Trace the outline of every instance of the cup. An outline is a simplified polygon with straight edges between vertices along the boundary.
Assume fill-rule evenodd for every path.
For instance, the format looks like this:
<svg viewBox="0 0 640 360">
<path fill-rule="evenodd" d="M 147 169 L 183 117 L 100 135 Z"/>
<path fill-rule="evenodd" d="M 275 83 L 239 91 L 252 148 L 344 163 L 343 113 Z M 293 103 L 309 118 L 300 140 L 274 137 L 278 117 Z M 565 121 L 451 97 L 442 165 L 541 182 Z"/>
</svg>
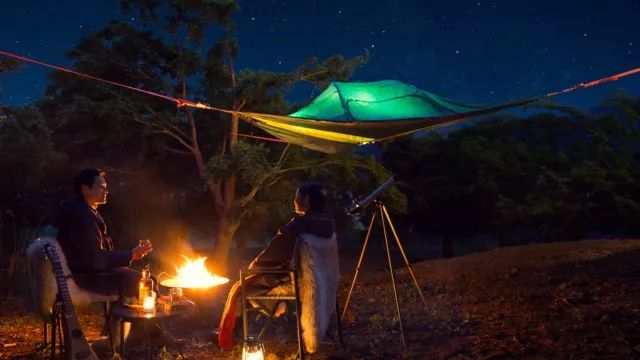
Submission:
<svg viewBox="0 0 640 360">
<path fill-rule="evenodd" d="M 170 302 L 171 304 L 175 304 L 179 302 L 183 297 L 183 292 L 182 288 L 170 288 L 169 293 L 170 298 Z"/>
</svg>

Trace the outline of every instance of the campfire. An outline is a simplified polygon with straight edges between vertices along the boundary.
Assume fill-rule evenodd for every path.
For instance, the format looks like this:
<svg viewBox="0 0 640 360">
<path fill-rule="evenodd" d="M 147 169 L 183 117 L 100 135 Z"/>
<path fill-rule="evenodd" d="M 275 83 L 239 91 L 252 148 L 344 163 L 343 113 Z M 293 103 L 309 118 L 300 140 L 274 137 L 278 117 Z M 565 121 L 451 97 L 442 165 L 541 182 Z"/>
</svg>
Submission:
<svg viewBox="0 0 640 360">
<path fill-rule="evenodd" d="M 169 278 L 161 281 L 161 284 L 166 287 L 179 288 L 205 289 L 220 285 L 227 283 L 230 279 L 210 273 L 206 268 L 205 263 L 206 257 L 200 257 L 194 260 L 191 259 L 183 255 L 185 261 L 182 266 L 176 268 L 177 273 L 175 277 Z"/>
</svg>

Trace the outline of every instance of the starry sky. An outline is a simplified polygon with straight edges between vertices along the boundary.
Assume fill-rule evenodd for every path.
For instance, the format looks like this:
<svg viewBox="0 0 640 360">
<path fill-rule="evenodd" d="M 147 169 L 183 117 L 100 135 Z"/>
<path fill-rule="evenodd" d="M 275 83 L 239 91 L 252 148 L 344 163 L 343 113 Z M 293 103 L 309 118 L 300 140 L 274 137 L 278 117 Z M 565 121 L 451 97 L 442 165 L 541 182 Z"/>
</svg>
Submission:
<svg viewBox="0 0 640 360">
<path fill-rule="evenodd" d="M 353 81 L 397 79 L 442 96 L 470 103 L 498 103 L 518 98 L 543 94 L 640 66 L 640 1 L 636 0 L 376 0 L 240 0 L 241 9 L 235 16 L 240 47 L 239 67 L 289 72 L 312 55 L 323 59 L 337 52 L 349 57 L 361 54 L 367 49 L 372 57 L 369 63 L 355 73 Z M 0 49 L 62 66 L 71 65 L 65 54 L 84 34 L 102 27 L 112 18 L 133 22 L 137 19 L 122 15 L 117 0 L 84 1 L 74 0 L 2 0 L 0 7 Z M 0 103 L 17 105 L 26 104 L 43 95 L 49 70 L 28 64 L 20 71 L 0 78 Z M 619 89 L 640 97 L 640 74 L 619 81 L 557 98 L 560 103 L 589 109 L 596 106 L 603 97 Z"/>
</svg>

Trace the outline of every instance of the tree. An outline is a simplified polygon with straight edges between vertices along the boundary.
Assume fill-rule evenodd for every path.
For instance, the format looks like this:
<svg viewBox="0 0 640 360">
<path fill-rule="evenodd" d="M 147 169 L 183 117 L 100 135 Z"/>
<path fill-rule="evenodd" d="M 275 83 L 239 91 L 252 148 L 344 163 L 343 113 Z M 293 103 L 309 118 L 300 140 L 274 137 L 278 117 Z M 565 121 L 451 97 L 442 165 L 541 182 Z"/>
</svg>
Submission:
<svg viewBox="0 0 640 360">
<path fill-rule="evenodd" d="M 51 135 L 51 131 L 39 111 L 33 107 L 8 107 L 5 120 L 0 121 L 0 151 L 3 155 L 0 159 L 0 204 L 2 210 L 12 210 L 19 219 L 21 225 L 28 225 L 38 221 L 43 214 L 47 213 L 46 208 L 51 205 L 48 198 L 48 193 L 57 186 L 49 179 L 49 175 L 56 174 L 59 165 L 65 162 L 64 155 L 55 150 Z"/>
<path fill-rule="evenodd" d="M 103 146 L 103 155 L 109 159 L 126 158 L 132 152 L 143 154 L 135 157 L 138 166 L 148 158 L 149 152 L 159 152 L 174 159 L 190 158 L 195 166 L 195 174 L 207 189 L 215 215 L 216 261 L 223 270 L 232 240 L 241 222 L 258 211 L 255 200 L 261 190 L 273 187 L 290 175 L 318 171 L 319 167 L 338 166 L 363 170 L 379 175 L 384 171 L 369 158 L 348 156 L 325 156 L 279 144 L 264 144 L 238 140 L 238 133 L 244 129 L 253 130 L 249 125 L 241 124 L 237 115 L 224 113 L 195 111 L 188 108 L 177 109 L 175 104 L 109 86 L 93 83 L 63 74 L 54 74 L 48 94 L 51 99 L 42 106 L 62 135 L 61 142 L 82 150 L 83 155 L 99 141 Z M 312 58 L 289 74 L 244 70 L 236 74 L 234 63 L 238 50 L 231 16 L 237 8 L 235 1 L 174 1 L 163 3 L 145 0 L 123 0 L 123 9 L 143 21 L 141 26 L 112 21 L 105 29 L 89 34 L 69 54 L 79 70 L 97 76 L 180 98 L 201 100 L 223 109 L 286 113 L 290 108 L 284 97 L 295 82 L 304 81 L 321 86 L 333 80 L 345 80 L 367 59 L 367 54 L 350 59 L 335 55 L 323 61 Z M 174 166 L 191 173 L 182 162 Z M 127 145 L 115 148 L 109 145 L 115 143 Z M 374 176 L 367 178 L 370 183 L 378 180 Z M 211 33 L 219 37 L 214 41 L 210 40 Z"/>
<path fill-rule="evenodd" d="M 17 61 L 12 59 L 6 58 L 0 58 L 0 75 L 6 72 L 9 72 L 14 71 L 20 68 L 20 63 Z"/>
<path fill-rule="evenodd" d="M 637 199 L 640 194 L 637 184 L 640 149 L 637 145 L 640 103 L 623 95 L 607 101 L 598 114 L 586 114 L 575 109 L 550 106 L 555 112 L 538 113 L 522 119 L 508 116 L 496 116 L 444 135 L 433 133 L 423 137 L 399 141 L 391 145 L 385 156 L 385 163 L 405 181 L 409 199 L 409 221 L 417 225 L 420 231 L 440 233 L 448 241 L 456 237 L 471 237 L 479 233 L 493 233 L 501 245 L 541 241 L 577 239 L 592 236 L 619 236 L 639 234 L 636 218 L 640 215 Z"/>
<path fill-rule="evenodd" d="M 5 73 L 15 71 L 20 68 L 20 64 L 15 60 L 7 58 L 0 58 L 0 78 Z M 0 121 L 5 120 L 6 116 L 3 112 L 2 104 L 0 104 Z M 2 89 L 0 86 L 0 91 L 2 91 Z"/>
</svg>

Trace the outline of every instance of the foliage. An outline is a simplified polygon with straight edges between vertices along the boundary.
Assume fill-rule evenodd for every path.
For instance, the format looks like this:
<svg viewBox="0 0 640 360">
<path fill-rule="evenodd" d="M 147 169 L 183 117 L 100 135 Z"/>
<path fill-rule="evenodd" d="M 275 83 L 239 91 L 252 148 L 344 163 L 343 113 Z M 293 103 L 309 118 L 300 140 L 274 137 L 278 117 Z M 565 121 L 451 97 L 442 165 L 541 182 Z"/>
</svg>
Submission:
<svg viewBox="0 0 640 360">
<path fill-rule="evenodd" d="M 17 108 L 9 107 L 6 112 L 7 116 L 0 123 L 0 153 L 4 155 L 0 156 L 0 210 L 12 212 L 12 218 L 17 219 L 19 227 L 26 223 L 38 223 L 42 217 L 55 203 L 55 194 L 58 182 L 50 177 L 58 175 L 58 168 L 65 163 L 65 155 L 56 150 L 52 137 L 52 132 L 37 109 L 32 107 Z"/>
<path fill-rule="evenodd" d="M 504 244 L 578 238 L 594 236 L 637 236 L 640 232 L 636 219 L 640 216 L 638 198 L 640 194 L 637 138 L 640 102 L 626 97 L 608 99 L 606 111 L 588 118 L 574 110 L 562 113 L 540 113 L 521 119 L 505 116 L 491 118 L 445 135 L 433 133 L 424 137 L 400 141 L 389 146 L 385 163 L 407 183 L 402 189 L 409 195 L 409 222 L 422 232 L 438 233 L 456 237 L 469 237 L 479 233 L 492 233 Z"/>
<path fill-rule="evenodd" d="M 175 103 L 62 73 L 53 73 L 47 95 L 38 105 L 53 131 L 53 139 L 67 155 L 74 169 L 88 165 L 105 167 L 116 173 L 112 178 L 123 184 L 121 190 L 131 190 L 134 184 L 165 193 L 178 194 L 181 187 L 186 199 L 197 199 L 188 205 L 201 209 L 197 219 L 205 219 L 215 231 L 207 236 L 215 238 L 217 258 L 226 259 L 228 250 L 240 222 L 272 214 L 264 209 L 279 207 L 300 178 L 307 178 L 321 166 L 340 166 L 339 162 L 317 154 L 304 155 L 283 145 L 237 140 L 238 133 L 259 131 L 246 124 L 238 124 L 238 118 L 224 113 L 178 108 Z M 236 1 L 184 1 L 122 0 L 123 11 L 137 18 L 137 23 L 114 21 L 84 37 L 68 54 L 79 71 L 110 80 L 177 98 L 203 101 L 225 109 L 286 113 L 294 107 L 285 100 L 296 82 L 305 81 L 320 87 L 333 80 L 345 80 L 368 59 L 368 54 L 351 58 L 336 54 L 323 61 L 313 57 L 288 74 L 246 69 L 236 71 L 234 62 L 238 52 L 232 16 L 237 7 Z M 146 202 L 145 210 L 170 214 L 167 208 L 180 206 L 176 196 L 167 201 L 132 193 L 129 198 Z M 371 171 L 381 173 L 374 161 L 353 159 L 359 164 L 357 172 Z M 116 198 L 112 203 L 122 212 L 133 212 L 125 218 L 140 217 L 137 206 L 125 206 Z M 151 173 L 167 186 L 163 188 L 150 183 Z M 280 210 L 272 212 L 279 215 L 290 212 L 290 204 L 287 200 L 288 211 Z"/>
<path fill-rule="evenodd" d="M 17 60 L 6 58 L 0 58 L 0 75 L 1 75 L 6 72 L 16 71 L 16 70 L 20 68 L 20 64 Z"/>
</svg>

